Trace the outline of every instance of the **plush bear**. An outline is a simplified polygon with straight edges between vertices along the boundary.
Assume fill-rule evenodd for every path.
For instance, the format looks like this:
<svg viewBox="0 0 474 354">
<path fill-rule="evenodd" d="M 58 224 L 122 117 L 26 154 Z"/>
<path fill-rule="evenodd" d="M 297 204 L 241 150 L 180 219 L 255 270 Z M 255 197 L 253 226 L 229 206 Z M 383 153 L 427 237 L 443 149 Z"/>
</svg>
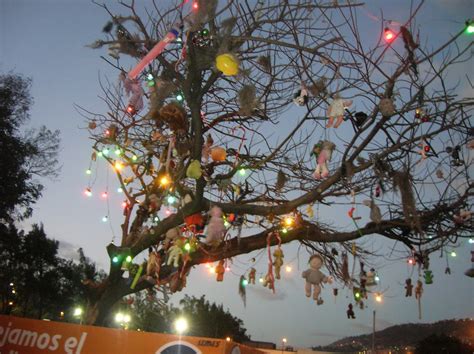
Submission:
<svg viewBox="0 0 474 354">
<path fill-rule="evenodd" d="M 279 279 L 281 279 L 281 268 L 283 264 L 283 260 L 284 256 L 282 249 L 279 247 L 274 251 L 273 255 L 275 258 L 273 265 L 275 269 L 276 278 Z"/>
<path fill-rule="evenodd" d="M 255 286 L 256 270 L 256 269 L 252 267 L 249 272 L 249 284 L 254 284 Z"/>
<path fill-rule="evenodd" d="M 306 89 L 304 88 L 302 88 L 296 92 L 294 96 L 293 102 L 297 105 L 299 106 L 303 106 L 308 103 L 308 93 Z"/>
<path fill-rule="evenodd" d="M 347 318 L 350 319 L 356 319 L 355 314 L 353 310 L 353 305 L 351 304 L 348 305 L 348 310 L 346 311 L 347 315 Z"/>
<path fill-rule="evenodd" d="M 313 177 L 317 179 L 325 178 L 329 175 L 329 171 L 327 165 L 327 161 L 331 161 L 332 153 L 335 147 L 335 144 L 329 141 L 325 140 L 318 143 L 314 145 L 312 155 L 314 154 L 317 159 L 317 165 L 313 174 Z"/>
<path fill-rule="evenodd" d="M 412 295 L 412 293 L 413 287 L 411 278 L 407 278 L 405 282 L 406 285 L 405 286 L 406 291 L 405 296 L 407 297 L 411 297 Z"/>
<path fill-rule="evenodd" d="M 306 296 L 311 298 L 311 293 L 313 289 L 313 299 L 316 300 L 318 305 L 322 305 L 323 301 L 319 296 L 321 291 L 321 283 L 332 283 L 332 277 L 324 275 L 320 270 L 323 264 L 323 260 L 321 256 L 317 255 L 312 255 L 309 260 L 310 268 L 306 270 L 302 273 L 302 277 L 306 280 L 305 288 Z"/>
<path fill-rule="evenodd" d="M 224 278 L 225 269 L 224 264 L 224 260 L 220 260 L 218 264 L 215 269 L 216 276 L 216 280 L 219 282 L 222 282 Z"/>
<path fill-rule="evenodd" d="M 339 126 L 343 121 L 344 116 L 346 108 L 351 106 L 352 104 L 352 100 L 346 100 L 339 98 L 335 98 L 329 106 L 327 110 L 327 115 L 329 120 L 326 126 L 328 128 L 332 127 L 334 125 L 334 128 L 338 128 Z M 334 123 L 334 119 L 335 117 L 337 120 L 335 124 Z"/>
<path fill-rule="evenodd" d="M 422 298 L 421 297 L 423 292 L 423 284 L 421 280 L 418 280 L 417 283 L 415 290 L 415 297 L 417 300 Z"/>
<path fill-rule="evenodd" d="M 222 211 L 219 207 L 215 206 L 211 208 L 210 213 L 209 213 L 211 217 L 207 227 L 207 232 L 206 239 L 206 243 L 214 246 L 218 246 L 222 241 L 225 235 L 226 230 L 222 216 Z"/>
<path fill-rule="evenodd" d="M 168 249 L 171 243 L 173 242 L 181 236 L 181 232 L 179 228 L 177 227 L 170 229 L 166 232 L 165 236 L 165 240 L 163 241 L 163 245 L 165 249 Z"/>
</svg>

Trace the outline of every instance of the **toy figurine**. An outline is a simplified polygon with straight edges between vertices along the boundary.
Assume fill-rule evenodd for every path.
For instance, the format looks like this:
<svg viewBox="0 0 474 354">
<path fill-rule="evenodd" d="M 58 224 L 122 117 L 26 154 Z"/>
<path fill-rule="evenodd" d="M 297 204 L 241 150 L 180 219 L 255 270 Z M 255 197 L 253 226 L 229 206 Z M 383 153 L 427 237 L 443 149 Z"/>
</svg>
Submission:
<svg viewBox="0 0 474 354">
<path fill-rule="evenodd" d="M 249 272 L 249 284 L 254 284 L 255 286 L 256 270 L 256 269 L 252 267 Z"/>
<path fill-rule="evenodd" d="M 224 278 L 225 268 L 224 264 L 224 260 L 220 260 L 218 264 L 215 269 L 216 276 L 216 280 L 219 282 L 222 282 Z"/>
<path fill-rule="evenodd" d="M 374 268 L 371 268 L 367 274 L 366 286 L 373 286 L 377 285 L 376 277 L 376 273 Z"/>
<path fill-rule="evenodd" d="M 311 297 L 311 293 L 313 289 L 313 299 L 316 300 L 318 305 L 322 305 L 323 301 L 319 296 L 321 291 L 321 283 L 332 283 L 332 277 L 329 277 L 322 273 L 320 270 L 323 264 L 323 258 L 319 255 L 312 255 L 309 260 L 310 269 L 305 270 L 302 274 L 302 276 L 306 281 L 305 288 L 305 292 L 307 297 Z"/>
<path fill-rule="evenodd" d="M 346 311 L 347 315 L 347 318 L 350 319 L 356 319 L 355 314 L 353 310 L 353 305 L 351 304 L 348 305 L 348 310 Z"/>
<path fill-rule="evenodd" d="M 327 115 L 329 120 L 326 126 L 328 128 L 332 127 L 334 125 L 334 128 L 338 128 L 339 126 L 343 121 L 345 112 L 345 108 L 350 107 L 352 104 L 352 100 L 346 100 L 339 98 L 335 98 L 329 106 L 327 110 Z M 334 119 L 335 117 L 337 120 L 335 124 L 334 123 Z"/>
<path fill-rule="evenodd" d="M 303 106 L 308 103 L 308 94 L 307 90 L 303 87 L 295 93 L 293 101 L 296 105 L 301 106 Z"/>
<path fill-rule="evenodd" d="M 332 153 L 335 147 L 335 144 L 329 141 L 325 140 L 321 141 L 314 145 L 311 155 L 314 154 L 317 160 L 317 165 L 315 170 L 312 176 L 317 179 L 325 178 L 329 175 L 329 171 L 327 165 L 327 161 L 331 161 Z"/>
<path fill-rule="evenodd" d="M 422 298 L 421 297 L 423 292 L 423 284 L 421 280 L 418 280 L 417 283 L 417 285 L 415 289 L 415 297 L 417 300 Z"/>
<path fill-rule="evenodd" d="M 431 270 L 425 270 L 424 273 L 425 284 L 433 284 L 433 275 Z"/>
<path fill-rule="evenodd" d="M 158 281 L 159 279 L 159 275 L 161 263 L 161 258 L 158 252 L 154 251 L 151 247 L 148 250 L 149 254 L 148 258 L 146 271 L 146 275 L 155 279 Z"/>
<path fill-rule="evenodd" d="M 279 247 L 274 251 L 273 255 L 275 258 L 273 265 L 275 269 L 276 279 L 281 279 L 280 271 L 283 264 L 283 260 L 284 256 L 282 249 Z"/>
<path fill-rule="evenodd" d="M 169 265 L 173 264 L 173 267 L 177 268 L 181 259 L 183 255 L 183 251 L 182 249 L 183 243 L 181 240 L 177 239 L 174 243 L 168 250 L 168 256 L 167 263 L 165 264 Z"/>
<path fill-rule="evenodd" d="M 211 217 L 207 227 L 206 243 L 211 245 L 215 247 L 219 245 L 222 241 L 225 235 L 226 230 L 222 216 L 222 211 L 219 207 L 215 206 L 211 208 L 210 213 L 209 213 Z"/>
<path fill-rule="evenodd" d="M 411 278 L 408 278 L 407 280 L 406 278 L 405 285 L 406 283 L 405 288 L 406 290 L 405 297 L 411 297 L 412 295 L 412 293 L 413 287 Z"/>
</svg>

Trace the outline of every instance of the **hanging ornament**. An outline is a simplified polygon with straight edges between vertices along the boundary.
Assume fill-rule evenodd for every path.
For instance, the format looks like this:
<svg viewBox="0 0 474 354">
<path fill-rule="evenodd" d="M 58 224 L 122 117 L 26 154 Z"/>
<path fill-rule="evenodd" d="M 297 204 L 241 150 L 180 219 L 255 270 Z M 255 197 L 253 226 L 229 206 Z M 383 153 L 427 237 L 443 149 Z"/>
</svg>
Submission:
<svg viewBox="0 0 474 354">
<path fill-rule="evenodd" d="M 201 48 L 206 47 L 208 47 L 211 43 L 213 37 L 210 35 L 210 31 L 208 29 L 204 28 L 203 30 L 197 31 L 192 34 L 192 41 L 193 45 Z"/>
<path fill-rule="evenodd" d="M 433 284 L 433 275 L 431 270 L 425 270 L 423 275 L 425 282 L 425 284 Z"/>
<path fill-rule="evenodd" d="M 249 273 L 249 283 L 255 285 L 256 271 L 256 269 L 252 267 L 251 266 Z"/>
<path fill-rule="evenodd" d="M 342 263 L 341 268 L 342 278 L 345 283 L 349 282 L 351 278 L 349 272 L 349 268 L 348 257 L 347 252 L 343 252 L 342 257 Z"/>
<path fill-rule="evenodd" d="M 147 263 L 146 272 L 147 277 L 151 277 L 150 282 L 158 282 L 159 280 L 159 276 L 161 265 L 161 258 L 160 254 L 156 251 L 155 251 L 150 247 L 148 250 L 148 259 Z"/>
<path fill-rule="evenodd" d="M 284 255 L 282 250 L 279 246 L 274 252 L 273 255 L 275 259 L 274 258 L 273 264 L 275 271 L 276 279 L 281 279 L 281 268 L 284 262 L 283 261 Z"/>
<path fill-rule="evenodd" d="M 197 213 L 184 217 L 184 219 L 186 226 L 191 232 L 195 233 L 199 233 L 203 231 L 204 229 L 204 220 L 203 216 L 199 213 Z"/>
<path fill-rule="evenodd" d="M 224 278 L 225 268 L 224 264 L 224 260 L 220 260 L 217 266 L 215 267 L 216 279 L 217 282 L 222 282 Z"/>
<path fill-rule="evenodd" d="M 451 165 L 456 166 L 456 167 L 461 166 L 464 164 L 463 160 L 461 160 L 459 153 L 461 149 L 459 145 L 454 146 L 456 147 L 448 147 L 446 148 L 446 152 L 451 155 Z"/>
<path fill-rule="evenodd" d="M 415 298 L 418 300 L 420 300 L 422 296 L 423 292 L 423 284 L 421 280 L 418 280 L 417 283 L 415 290 Z"/>
<path fill-rule="evenodd" d="M 405 293 L 405 297 L 411 297 L 412 295 L 413 287 L 411 278 L 407 278 L 405 282 L 405 288 L 406 292 Z"/>
<path fill-rule="evenodd" d="M 158 123 L 164 122 L 173 132 L 177 134 L 182 133 L 187 133 L 188 129 L 188 121 L 186 111 L 180 103 L 175 101 L 176 102 L 171 102 L 161 107 L 158 113 L 154 118 Z"/>
<path fill-rule="evenodd" d="M 333 150 L 335 149 L 335 144 L 327 140 L 322 140 L 313 146 L 313 149 L 311 155 L 315 156 L 317 160 L 317 164 L 313 176 L 314 178 L 319 179 L 328 177 L 329 173 L 327 162 L 331 160 Z"/>
<path fill-rule="evenodd" d="M 329 106 L 327 110 L 328 122 L 326 126 L 328 128 L 334 126 L 334 128 L 338 128 L 343 121 L 345 113 L 345 109 L 352 105 L 352 100 L 346 100 L 339 98 L 335 98 Z M 336 117 L 336 123 L 333 122 Z"/>
<path fill-rule="evenodd" d="M 212 160 L 215 162 L 222 162 L 226 160 L 227 154 L 226 149 L 225 149 L 221 147 L 213 147 L 210 152 Z"/>
<path fill-rule="evenodd" d="M 267 73 L 271 73 L 272 69 L 271 59 L 270 56 L 266 55 L 264 56 L 259 56 L 257 59 L 257 64 L 261 66 L 263 70 Z"/>
<path fill-rule="evenodd" d="M 277 179 L 276 183 L 275 188 L 277 191 L 281 191 L 281 189 L 283 189 L 287 181 L 287 177 L 285 173 L 281 170 L 279 170 L 277 174 Z"/>
<path fill-rule="evenodd" d="M 297 105 L 299 106 L 303 106 L 307 104 L 309 99 L 308 94 L 308 92 L 302 83 L 301 86 L 299 90 L 294 94 L 293 102 Z"/>
<path fill-rule="evenodd" d="M 125 91 L 126 96 L 130 96 L 127 108 L 127 113 L 133 117 L 138 111 L 142 110 L 144 106 L 144 102 L 143 97 L 145 93 L 142 87 L 141 81 L 137 79 L 129 79 L 123 71 L 119 77 L 120 80 L 123 84 Z"/>
<path fill-rule="evenodd" d="M 234 76 L 238 74 L 239 70 L 239 60 L 233 54 L 229 53 L 224 53 L 226 54 L 221 54 L 216 57 L 216 68 L 224 74 L 224 75 L 229 76 Z"/>
<path fill-rule="evenodd" d="M 444 178 L 444 175 L 443 170 L 439 169 L 436 171 L 436 174 L 437 178 L 442 179 Z"/>
<path fill-rule="evenodd" d="M 371 268 L 367 273 L 366 287 L 367 286 L 376 286 L 377 284 L 377 274 L 374 268 Z"/>
<path fill-rule="evenodd" d="M 239 294 L 242 299 L 242 300 L 244 304 L 244 308 L 246 305 L 246 287 L 248 283 L 248 282 L 244 275 L 241 275 L 240 279 L 239 280 Z"/>
<path fill-rule="evenodd" d="M 200 162 L 197 160 L 193 160 L 189 165 L 186 171 L 186 176 L 193 179 L 197 179 L 201 178 L 202 174 L 202 170 Z"/>
<path fill-rule="evenodd" d="M 94 120 L 90 122 L 89 121 L 88 128 L 88 129 L 92 130 L 96 129 L 97 125 L 96 121 Z"/>
<path fill-rule="evenodd" d="M 206 243 L 213 246 L 213 247 L 217 247 L 223 240 L 226 233 L 226 230 L 222 216 L 222 211 L 219 207 L 215 206 L 211 208 L 209 214 L 210 216 L 210 220 L 207 227 Z"/>
<path fill-rule="evenodd" d="M 356 319 L 355 314 L 353 310 L 353 306 L 354 305 L 350 304 L 349 303 L 348 308 L 346 312 L 347 314 L 347 318 L 350 319 Z"/>
<path fill-rule="evenodd" d="M 390 98 L 382 98 L 379 104 L 379 109 L 382 115 L 383 116 L 387 118 L 392 116 L 395 114 L 396 110 L 395 106 L 392 99 Z"/>
<path fill-rule="evenodd" d="M 239 110 L 239 114 L 246 116 L 251 116 L 255 111 L 258 107 L 259 101 L 256 96 L 256 89 L 254 85 L 245 85 L 239 90 L 238 94 Z"/>
<path fill-rule="evenodd" d="M 362 201 L 362 204 L 370 208 L 370 220 L 376 224 L 380 224 L 382 220 L 382 216 L 381 211 L 379 207 L 372 198 L 371 200 L 366 200 Z"/>
<path fill-rule="evenodd" d="M 307 297 L 311 297 L 311 293 L 313 293 L 313 299 L 317 302 L 317 306 L 323 304 L 323 299 L 319 296 L 321 291 L 321 283 L 332 283 L 332 277 L 324 275 L 320 270 L 323 264 L 323 258 L 319 255 L 316 254 L 311 256 L 309 260 L 309 264 L 310 268 L 306 270 L 302 273 L 302 277 L 306 280 L 305 289 L 305 293 Z"/>
</svg>

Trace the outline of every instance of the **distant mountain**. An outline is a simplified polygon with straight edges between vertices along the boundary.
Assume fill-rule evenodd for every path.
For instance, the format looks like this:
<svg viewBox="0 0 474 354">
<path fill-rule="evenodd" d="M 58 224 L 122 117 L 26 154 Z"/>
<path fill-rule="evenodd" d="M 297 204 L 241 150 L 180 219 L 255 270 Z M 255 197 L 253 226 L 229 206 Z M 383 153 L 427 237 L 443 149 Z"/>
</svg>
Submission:
<svg viewBox="0 0 474 354">
<path fill-rule="evenodd" d="M 414 324 L 412 323 L 392 326 L 380 331 L 376 332 L 375 341 L 376 348 L 384 349 L 395 348 L 403 348 L 409 346 L 416 346 L 416 344 L 427 337 L 435 334 L 439 335 L 442 334 L 456 338 L 465 343 L 474 344 L 474 320 L 468 319 L 461 319 L 459 320 L 445 320 L 429 324 Z M 358 336 L 344 338 L 324 347 L 314 347 L 313 349 L 329 351 L 342 351 L 361 350 L 371 348 L 372 344 L 372 334 L 367 334 Z"/>
</svg>

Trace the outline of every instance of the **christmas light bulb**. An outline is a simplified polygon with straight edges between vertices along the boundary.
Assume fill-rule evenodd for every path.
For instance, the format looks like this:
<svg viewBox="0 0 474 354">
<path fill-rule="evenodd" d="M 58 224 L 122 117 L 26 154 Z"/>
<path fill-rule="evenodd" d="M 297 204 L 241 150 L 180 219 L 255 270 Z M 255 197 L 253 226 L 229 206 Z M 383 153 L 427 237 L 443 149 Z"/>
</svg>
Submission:
<svg viewBox="0 0 474 354">
<path fill-rule="evenodd" d="M 243 279 L 242 282 L 242 286 L 245 287 L 248 285 L 248 280 L 247 279 Z"/>
<path fill-rule="evenodd" d="M 452 256 L 450 257 L 456 257 L 457 255 L 455 251 L 452 251 L 450 255 Z"/>
<path fill-rule="evenodd" d="M 116 161 L 114 165 L 115 170 L 120 171 L 122 170 L 124 166 L 120 161 Z"/>
<path fill-rule="evenodd" d="M 102 150 L 102 154 L 105 156 L 108 156 L 109 152 L 110 152 L 108 148 L 106 148 Z"/>
<path fill-rule="evenodd" d="M 473 34 L 474 32 L 474 23 L 467 23 L 466 32 L 468 34 Z"/>
<path fill-rule="evenodd" d="M 176 200 L 176 198 L 174 196 L 170 195 L 169 197 L 168 195 L 167 201 L 169 204 L 173 204 Z"/>
<path fill-rule="evenodd" d="M 103 216 L 102 218 L 102 222 L 104 222 L 104 223 L 108 221 L 108 217 L 107 216 Z"/>
<path fill-rule="evenodd" d="M 226 228 L 230 226 L 230 223 L 228 221 L 224 221 L 224 225 Z"/>
<path fill-rule="evenodd" d="M 191 245 L 188 243 L 187 242 L 184 246 L 184 249 L 189 252 L 191 249 Z"/>
<path fill-rule="evenodd" d="M 128 255 L 125 260 L 126 260 L 126 262 L 130 263 L 132 261 L 132 257 L 129 255 Z"/>
<path fill-rule="evenodd" d="M 471 237 L 468 241 L 469 244 L 474 244 L 474 239 L 472 238 Z"/>
<path fill-rule="evenodd" d="M 133 161 L 137 161 L 138 157 L 135 155 L 133 155 L 132 158 Z"/>
<path fill-rule="evenodd" d="M 115 256 L 112 258 L 112 262 L 114 263 L 118 263 L 119 261 L 119 257 Z"/>
<path fill-rule="evenodd" d="M 293 219 L 292 217 L 286 217 L 284 220 L 284 222 L 286 226 L 290 226 L 292 225 L 294 220 Z"/>
<path fill-rule="evenodd" d="M 100 157 L 104 156 L 103 155 L 103 153 L 104 152 L 100 151 L 96 154 Z"/>
<path fill-rule="evenodd" d="M 86 188 L 84 192 L 84 194 L 88 197 L 92 197 L 92 193 L 91 188 Z"/>
<path fill-rule="evenodd" d="M 382 296 L 380 294 L 376 294 L 375 298 L 376 302 L 380 302 L 378 303 L 382 302 Z"/>
<path fill-rule="evenodd" d="M 117 190 L 118 193 L 123 193 L 123 189 L 120 187 L 118 187 Z"/>
<path fill-rule="evenodd" d="M 292 271 L 292 267 L 290 266 L 286 266 L 285 269 L 287 273 L 290 273 Z"/>
<path fill-rule="evenodd" d="M 212 266 L 209 268 L 209 272 L 212 274 L 216 273 L 215 272 L 215 268 L 216 267 Z"/>
<path fill-rule="evenodd" d="M 184 96 L 183 95 L 179 93 L 179 94 L 176 95 L 176 99 L 178 102 L 182 102 L 184 100 Z"/>
<path fill-rule="evenodd" d="M 90 175 L 92 173 L 91 169 L 87 169 L 86 172 L 87 175 Z"/>
<path fill-rule="evenodd" d="M 128 204 L 125 200 L 123 203 L 122 201 L 122 208 L 126 208 Z"/>
<path fill-rule="evenodd" d="M 281 232 L 285 234 L 289 231 L 288 230 L 287 228 L 284 228 L 280 231 L 283 231 Z"/>
<path fill-rule="evenodd" d="M 160 178 L 159 182 L 161 186 L 165 187 L 171 183 L 169 182 L 171 182 L 169 177 L 167 176 L 169 175 L 165 175 Z"/>
<path fill-rule="evenodd" d="M 261 276 L 259 279 L 260 284 L 261 282 L 262 284 L 264 280 Z"/>
<path fill-rule="evenodd" d="M 106 192 L 104 192 L 101 194 L 102 198 L 106 199 L 108 195 L 108 193 Z"/>
<path fill-rule="evenodd" d="M 194 10 L 196 10 L 200 7 L 199 6 L 197 2 L 193 2 L 193 5 L 192 6 Z"/>
<path fill-rule="evenodd" d="M 230 267 L 227 266 L 225 269 L 225 271 L 228 271 L 226 272 L 230 271 Z"/>
<path fill-rule="evenodd" d="M 120 156 L 122 152 L 121 151 L 120 149 L 116 149 L 115 152 L 116 155 L 119 156 Z"/>
<path fill-rule="evenodd" d="M 245 176 L 246 172 L 246 170 L 242 168 L 242 169 L 239 170 L 239 174 L 242 176 Z"/>
<path fill-rule="evenodd" d="M 394 38 L 395 36 L 394 32 L 387 27 L 384 30 L 384 37 L 386 41 L 390 43 Z"/>
<path fill-rule="evenodd" d="M 379 276 L 375 276 L 374 280 L 377 282 L 381 281 L 380 280 Z"/>
</svg>

